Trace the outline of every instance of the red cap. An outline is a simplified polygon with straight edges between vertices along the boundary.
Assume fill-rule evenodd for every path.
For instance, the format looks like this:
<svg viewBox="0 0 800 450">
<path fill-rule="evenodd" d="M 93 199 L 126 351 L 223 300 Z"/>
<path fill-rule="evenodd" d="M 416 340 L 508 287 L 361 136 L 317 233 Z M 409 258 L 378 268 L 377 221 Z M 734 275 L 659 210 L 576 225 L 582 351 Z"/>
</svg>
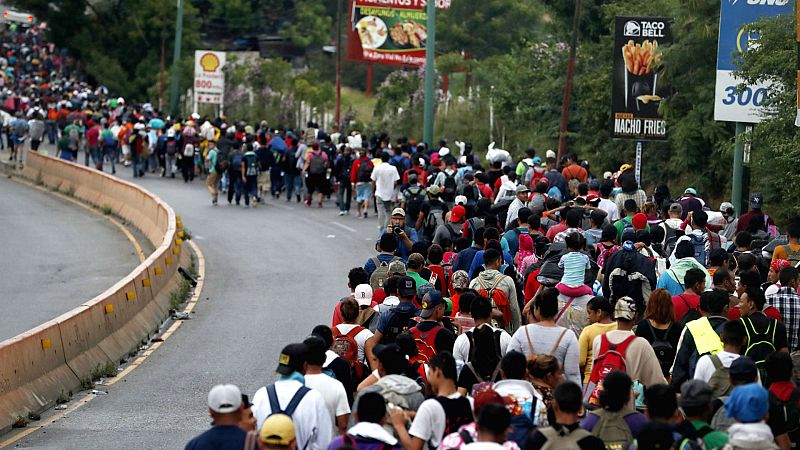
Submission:
<svg viewBox="0 0 800 450">
<path fill-rule="evenodd" d="M 777 260 L 771 262 L 770 267 L 773 271 L 778 272 L 783 268 L 791 265 L 790 261 L 783 259 L 775 259 Z"/>
<path fill-rule="evenodd" d="M 642 230 L 646 229 L 647 223 L 647 216 L 642 213 L 636 213 L 632 218 L 632 224 L 635 231 Z"/>
<path fill-rule="evenodd" d="M 460 222 L 464 217 L 466 213 L 466 211 L 464 207 L 460 205 L 454 207 L 451 213 L 450 220 L 451 222 L 456 223 Z"/>
<path fill-rule="evenodd" d="M 504 401 L 501 395 L 494 390 L 488 389 L 479 392 L 475 394 L 474 399 L 474 412 L 476 416 L 481 409 L 485 406 L 489 404 L 497 404 L 504 405 Z"/>
</svg>

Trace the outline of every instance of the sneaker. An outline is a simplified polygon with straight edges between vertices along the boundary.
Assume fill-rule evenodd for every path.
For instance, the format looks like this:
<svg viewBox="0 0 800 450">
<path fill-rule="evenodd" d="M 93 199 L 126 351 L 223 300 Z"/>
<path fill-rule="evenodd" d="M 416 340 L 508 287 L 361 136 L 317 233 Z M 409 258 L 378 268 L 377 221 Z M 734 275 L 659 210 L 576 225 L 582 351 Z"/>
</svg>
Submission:
<svg viewBox="0 0 800 450">
<path fill-rule="evenodd" d="M 296 196 L 297 203 L 300 203 L 301 201 L 301 196 L 299 195 Z"/>
<path fill-rule="evenodd" d="M 339 211 L 339 215 L 338 213 L 339 216 L 343 216 L 345 215 L 345 211 Z"/>
<path fill-rule="evenodd" d="M 311 202 L 308 200 L 307 200 L 303 202 L 305 205 L 305 206 L 310 208 L 311 206 Z"/>
<path fill-rule="evenodd" d="M 318 208 L 321 209 L 323 208 L 323 205 L 320 201 L 318 204 Z"/>
<path fill-rule="evenodd" d="M 364 212 L 363 217 L 365 219 L 369 218 L 368 217 L 368 213 L 366 212 Z"/>
</svg>

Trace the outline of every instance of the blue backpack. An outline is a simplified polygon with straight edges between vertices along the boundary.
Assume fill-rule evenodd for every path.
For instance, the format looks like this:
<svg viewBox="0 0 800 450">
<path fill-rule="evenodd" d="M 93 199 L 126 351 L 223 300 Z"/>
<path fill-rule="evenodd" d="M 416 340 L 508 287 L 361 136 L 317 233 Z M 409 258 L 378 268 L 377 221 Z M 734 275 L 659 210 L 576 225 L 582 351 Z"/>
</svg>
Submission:
<svg viewBox="0 0 800 450">
<path fill-rule="evenodd" d="M 563 202 L 563 196 L 559 188 L 555 186 L 553 186 L 547 191 L 547 196 L 556 200 L 559 202 Z"/>
<path fill-rule="evenodd" d="M 697 262 L 707 268 L 707 262 L 708 256 L 706 251 L 705 244 L 703 237 L 698 236 L 694 233 L 690 233 L 686 236 L 688 236 L 690 241 L 694 247 L 694 257 L 697 261 Z"/>
</svg>

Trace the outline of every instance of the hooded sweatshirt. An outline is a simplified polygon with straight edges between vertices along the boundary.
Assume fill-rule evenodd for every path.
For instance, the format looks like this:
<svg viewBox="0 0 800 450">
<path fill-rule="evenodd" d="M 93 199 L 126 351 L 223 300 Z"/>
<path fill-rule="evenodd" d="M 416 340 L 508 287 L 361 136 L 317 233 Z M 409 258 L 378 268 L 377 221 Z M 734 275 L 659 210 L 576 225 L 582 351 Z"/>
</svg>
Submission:
<svg viewBox="0 0 800 450">
<path fill-rule="evenodd" d="M 697 268 L 703 271 L 706 277 L 706 287 L 712 286 L 712 279 L 706 268 L 697 262 L 694 257 L 687 257 L 676 260 L 669 269 L 662 274 L 659 279 L 656 288 L 664 288 L 668 290 L 672 296 L 679 295 L 685 291 L 684 279 L 687 271 L 693 268 Z"/>
<path fill-rule="evenodd" d="M 771 430 L 767 424 L 762 421 L 757 423 L 735 423 L 728 429 L 729 443 L 733 449 L 746 449 L 759 450 L 776 449 L 778 448 L 774 441 L 774 437 Z"/>
<path fill-rule="evenodd" d="M 356 398 L 351 410 L 357 412 L 358 402 L 363 394 L 369 392 L 376 392 L 382 395 L 387 403 L 387 408 L 390 403 L 395 406 L 406 410 L 417 411 L 420 406 L 425 399 L 420 386 L 413 380 L 405 376 L 393 374 L 382 377 L 374 384 L 361 391 Z M 384 429 L 395 437 L 397 436 L 392 426 L 388 416 Z M 355 414 L 351 414 L 349 420 L 348 429 L 356 425 L 356 421 Z"/>
<path fill-rule="evenodd" d="M 497 289 L 501 290 L 507 295 L 510 309 L 511 323 L 505 326 L 506 331 L 512 334 L 521 326 L 521 314 L 517 296 L 516 287 L 514 281 L 509 277 L 500 273 L 499 271 L 493 269 L 481 272 L 476 279 L 472 280 L 469 287 L 474 290 L 487 289 L 494 287 L 497 282 Z M 502 280 L 498 279 L 502 276 Z"/>
</svg>

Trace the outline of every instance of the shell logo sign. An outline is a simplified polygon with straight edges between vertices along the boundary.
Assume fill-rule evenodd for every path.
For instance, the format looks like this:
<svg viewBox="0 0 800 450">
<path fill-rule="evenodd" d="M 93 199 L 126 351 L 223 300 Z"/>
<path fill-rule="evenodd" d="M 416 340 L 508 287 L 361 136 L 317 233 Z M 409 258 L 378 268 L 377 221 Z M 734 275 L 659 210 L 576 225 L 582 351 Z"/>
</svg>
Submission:
<svg viewBox="0 0 800 450">
<path fill-rule="evenodd" d="M 225 52 L 217 52 L 205 50 L 195 51 L 194 86 L 193 84 L 195 110 L 196 112 L 198 103 L 208 103 L 222 105 L 224 102 L 225 74 L 223 70 L 226 63 L 226 56 Z"/>
<path fill-rule="evenodd" d="M 200 65 L 205 72 L 214 72 L 220 66 L 220 62 L 218 57 L 213 53 L 206 53 L 201 56 L 200 61 Z"/>
</svg>

